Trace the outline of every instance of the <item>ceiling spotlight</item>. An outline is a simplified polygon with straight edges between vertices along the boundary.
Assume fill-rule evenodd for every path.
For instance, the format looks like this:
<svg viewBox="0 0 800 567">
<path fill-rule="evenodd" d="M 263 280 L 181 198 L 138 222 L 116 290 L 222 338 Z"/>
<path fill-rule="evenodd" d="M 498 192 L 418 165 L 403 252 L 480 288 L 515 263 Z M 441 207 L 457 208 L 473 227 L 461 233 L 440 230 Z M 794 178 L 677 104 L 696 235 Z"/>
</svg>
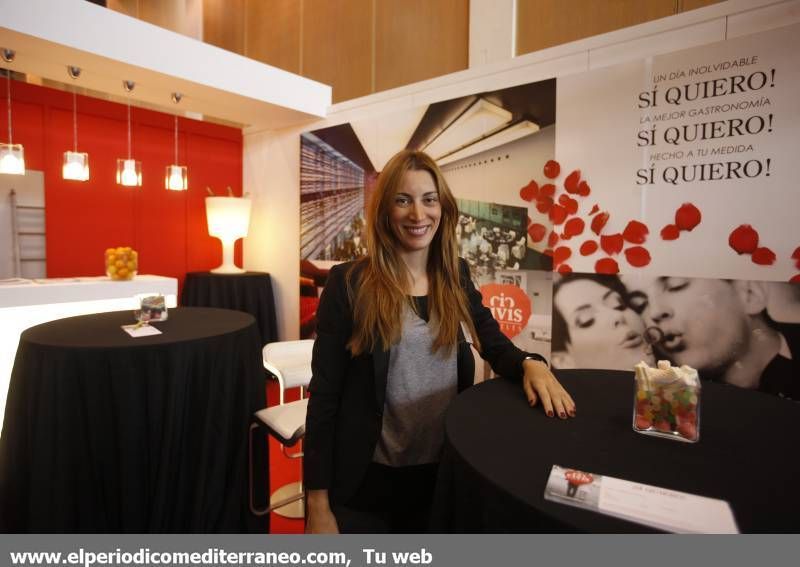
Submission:
<svg viewBox="0 0 800 567">
<path fill-rule="evenodd" d="M 71 79 L 77 79 L 80 77 L 81 71 L 82 71 L 80 67 L 74 66 L 67 66 L 68 73 Z"/>
<path fill-rule="evenodd" d="M 171 95 L 171 99 L 173 103 L 178 104 L 182 99 L 182 93 L 178 92 L 173 92 Z"/>
<path fill-rule="evenodd" d="M 16 53 L 14 50 L 6 48 L 2 48 L 2 60 L 9 63 L 14 61 Z"/>
</svg>

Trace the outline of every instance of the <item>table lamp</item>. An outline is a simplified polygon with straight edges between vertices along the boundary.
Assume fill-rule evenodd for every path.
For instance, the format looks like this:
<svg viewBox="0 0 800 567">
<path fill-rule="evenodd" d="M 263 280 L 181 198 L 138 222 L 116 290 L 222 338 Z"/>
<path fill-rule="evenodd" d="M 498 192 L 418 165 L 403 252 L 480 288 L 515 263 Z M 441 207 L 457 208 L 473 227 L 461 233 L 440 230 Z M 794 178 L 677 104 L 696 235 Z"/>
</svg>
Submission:
<svg viewBox="0 0 800 567">
<path fill-rule="evenodd" d="M 221 265 L 210 271 L 213 273 L 232 274 L 246 271 L 236 266 L 234 262 L 234 243 L 240 238 L 247 236 L 248 232 L 251 208 L 251 202 L 249 198 L 230 197 L 205 197 L 208 229 L 210 235 L 220 239 L 223 249 L 223 260 Z"/>
</svg>

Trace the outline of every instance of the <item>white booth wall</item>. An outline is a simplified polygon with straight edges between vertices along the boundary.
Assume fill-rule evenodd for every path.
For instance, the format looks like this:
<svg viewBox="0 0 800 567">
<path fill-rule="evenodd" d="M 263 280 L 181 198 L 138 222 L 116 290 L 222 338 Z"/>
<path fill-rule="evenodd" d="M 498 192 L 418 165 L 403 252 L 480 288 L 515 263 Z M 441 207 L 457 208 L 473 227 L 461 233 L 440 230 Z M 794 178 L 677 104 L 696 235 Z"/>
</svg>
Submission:
<svg viewBox="0 0 800 567">
<path fill-rule="evenodd" d="M 478 67 L 334 105 L 326 119 L 283 130 L 244 132 L 243 190 L 250 193 L 253 203 L 250 231 L 244 243 L 244 266 L 247 270 L 268 271 L 272 275 L 280 340 L 299 338 L 300 134 L 306 131 L 398 112 L 457 97 L 573 74 L 770 30 L 800 22 L 800 0 L 730 0 L 719 4 L 491 64 Z M 456 196 L 475 199 L 478 194 Z"/>
</svg>

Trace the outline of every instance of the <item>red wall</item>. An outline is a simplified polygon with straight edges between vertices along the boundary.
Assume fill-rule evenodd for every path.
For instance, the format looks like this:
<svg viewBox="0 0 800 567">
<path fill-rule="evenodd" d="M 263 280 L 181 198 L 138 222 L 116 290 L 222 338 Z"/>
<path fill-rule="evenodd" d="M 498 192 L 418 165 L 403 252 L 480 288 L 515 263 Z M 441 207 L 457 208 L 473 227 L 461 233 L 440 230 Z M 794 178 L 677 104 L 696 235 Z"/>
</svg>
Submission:
<svg viewBox="0 0 800 567">
<path fill-rule="evenodd" d="M 130 246 L 139 251 L 139 273 L 177 277 L 182 283 L 185 272 L 207 270 L 221 263 L 221 244 L 207 233 L 204 199 L 208 185 L 220 196 L 228 185 L 240 196 L 242 181 L 242 135 L 240 130 L 179 117 L 179 164 L 188 166 L 189 190 L 183 193 L 164 189 L 164 168 L 174 162 L 174 119 L 172 115 L 132 107 L 132 156 L 143 163 L 143 187 L 122 187 L 115 183 L 116 159 L 127 157 L 127 129 L 126 106 L 78 95 L 78 151 L 89 153 L 90 180 L 86 182 L 66 181 L 61 178 L 63 151 L 72 150 L 72 93 L 14 81 L 12 85 L 13 141 L 25 145 L 26 168 L 44 171 L 47 244 L 47 272 L 49 277 L 88 276 L 104 274 L 104 250 L 109 247 Z M 0 118 L 0 139 L 6 142 L 7 114 L 2 112 Z M 235 260 L 241 265 L 241 244 L 239 240 Z M 4 91 L 5 79 L 0 79 Z"/>
</svg>

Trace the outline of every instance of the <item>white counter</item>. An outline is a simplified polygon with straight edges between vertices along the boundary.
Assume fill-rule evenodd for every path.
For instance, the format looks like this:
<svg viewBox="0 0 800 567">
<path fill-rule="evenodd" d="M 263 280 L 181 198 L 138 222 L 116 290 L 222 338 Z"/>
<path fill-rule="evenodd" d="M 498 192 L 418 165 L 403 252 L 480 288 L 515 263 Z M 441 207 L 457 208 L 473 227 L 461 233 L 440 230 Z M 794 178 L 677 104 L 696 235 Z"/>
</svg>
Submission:
<svg viewBox="0 0 800 567">
<path fill-rule="evenodd" d="M 29 327 L 57 319 L 85 314 L 131 309 L 138 307 L 138 303 L 134 296 L 141 293 L 165 295 L 168 308 L 177 306 L 177 279 L 151 275 L 138 275 L 131 281 L 113 281 L 106 277 L 62 278 L 31 280 L 0 280 L 0 429 L 2 425 L 9 382 L 20 334 Z M 131 323 L 136 322 L 131 313 Z"/>
</svg>

